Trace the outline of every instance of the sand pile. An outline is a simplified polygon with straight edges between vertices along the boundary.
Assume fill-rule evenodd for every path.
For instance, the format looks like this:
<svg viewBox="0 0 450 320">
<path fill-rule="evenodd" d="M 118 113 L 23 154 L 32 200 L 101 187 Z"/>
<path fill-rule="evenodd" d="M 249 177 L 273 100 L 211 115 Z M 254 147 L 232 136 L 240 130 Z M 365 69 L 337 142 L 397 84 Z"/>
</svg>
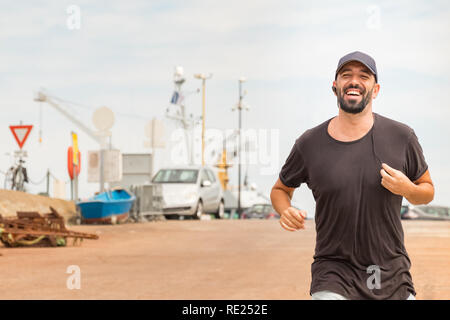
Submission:
<svg viewBox="0 0 450 320">
<path fill-rule="evenodd" d="M 0 214 L 5 217 L 10 216 L 15 216 L 17 211 L 36 211 L 42 214 L 49 213 L 50 211 L 49 206 L 53 207 L 60 215 L 64 217 L 65 221 L 70 224 L 73 223 L 76 216 L 76 207 L 74 202 L 65 200 L 30 194 L 22 192 L 0 189 Z"/>
</svg>

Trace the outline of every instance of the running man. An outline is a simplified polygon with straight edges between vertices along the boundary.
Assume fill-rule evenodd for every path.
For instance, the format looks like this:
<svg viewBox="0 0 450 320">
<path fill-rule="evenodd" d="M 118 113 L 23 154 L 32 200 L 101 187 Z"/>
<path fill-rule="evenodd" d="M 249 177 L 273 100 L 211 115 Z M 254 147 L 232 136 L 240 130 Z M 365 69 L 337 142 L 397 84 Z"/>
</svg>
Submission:
<svg viewBox="0 0 450 320">
<path fill-rule="evenodd" d="M 375 60 L 363 52 L 353 52 L 340 58 L 336 71 L 332 89 L 337 98 L 338 115 L 303 133 L 296 141 L 272 189 L 271 198 L 273 206 L 280 215 L 280 224 L 285 230 L 292 231 L 303 229 L 307 212 L 291 207 L 291 200 L 295 189 L 305 182 L 311 190 L 316 202 L 315 222 L 316 228 L 316 247 L 311 268 L 312 280 L 310 291 L 313 300 L 335 299 L 415 299 L 416 294 L 409 270 L 411 263 L 404 245 L 404 236 L 401 223 L 400 212 L 403 196 L 412 204 L 427 204 L 434 198 L 434 188 L 422 150 L 414 131 L 406 125 L 372 112 L 372 100 L 376 98 L 380 88 Z"/>
</svg>

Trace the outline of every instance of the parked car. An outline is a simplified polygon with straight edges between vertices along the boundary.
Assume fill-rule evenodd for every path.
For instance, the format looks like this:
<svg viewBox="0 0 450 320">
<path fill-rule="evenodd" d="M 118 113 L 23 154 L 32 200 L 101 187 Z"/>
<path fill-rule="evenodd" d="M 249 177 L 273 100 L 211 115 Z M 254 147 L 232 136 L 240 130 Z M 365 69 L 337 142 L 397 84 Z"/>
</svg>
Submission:
<svg viewBox="0 0 450 320">
<path fill-rule="evenodd" d="M 196 219 L 200 219 L 201 215 L 205 213 L 213 213 L 216 217 L 220 219 L 224 217 L 224 200 L 223 191 L 220 183 L 213 170 L 209 167 L 195 166 L 184 166 L 186 167 L 163 168 L 158 171 L 152 180 L 152 183 L 162 185 L 163 211 L 164 216 L 168 217 L 175 216 L 191 216 Z"/>
<path fill-rule="evenodd" d="M 275 211 L 271 204 L 256 204 L 242 212 L 241 217 L 241 219 L 278 219 L 279 217 L 278 213 Z"/>
<path fill-rule="evenodd" d="M 409 209 L 409 205 L 402 205 L 401 208 L 400 213 L 401 219 L 406 219 L 407 219 L 407 215 L 406 218 L 403 216 L 408 213 Z"/>
<path fill-rule="evenodd" d="M 450 220 L 450 207 L 427 205 L 420 205 L 416 206 L 404 205 L 401 209 L 401 218 L 404 219 L 427 220 Z"/>
</svg>

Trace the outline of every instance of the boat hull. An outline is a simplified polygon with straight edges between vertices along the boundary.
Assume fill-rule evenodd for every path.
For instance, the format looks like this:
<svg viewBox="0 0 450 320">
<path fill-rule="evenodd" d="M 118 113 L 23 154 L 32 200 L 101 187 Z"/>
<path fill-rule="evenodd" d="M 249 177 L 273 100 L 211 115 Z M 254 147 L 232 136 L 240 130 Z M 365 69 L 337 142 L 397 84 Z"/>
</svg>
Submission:
<svg viewBox="0 0 450 320">
<path fill-rule="evenodd" d="M 124 221 L 128 218 L 130 210 L 136 197 L 124 190 L 120 190 L 101 194 L 88 201 L 79 202 L 78 205 L 80 209 L 83 223 L 112 223 Z"/>
<path fill-rule="evenodd" d="M 127 220 L 129 216 L 129 212 L 125 212 L 127 213 L 112 215 L 108 217 L 94 218 L 82 218 L 82 223 L 85 224 L 113 224 L 123 222 Z"/>
</svg>

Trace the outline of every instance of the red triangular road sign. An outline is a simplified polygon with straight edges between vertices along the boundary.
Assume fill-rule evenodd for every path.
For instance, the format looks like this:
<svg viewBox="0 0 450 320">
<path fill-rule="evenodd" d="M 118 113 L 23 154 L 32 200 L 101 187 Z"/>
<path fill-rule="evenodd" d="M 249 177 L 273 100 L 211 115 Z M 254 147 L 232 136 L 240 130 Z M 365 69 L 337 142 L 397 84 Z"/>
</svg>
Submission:
<svg viewBox="0 0 450 320">
<path fill-rule="evenodd" d="M 16 126 L 9 126 L 12 132 L 14 137 L 18 144 L 21 150 L 30 133 L 33 126 L 31 125 L 18 125 Z"/>
</svg>

